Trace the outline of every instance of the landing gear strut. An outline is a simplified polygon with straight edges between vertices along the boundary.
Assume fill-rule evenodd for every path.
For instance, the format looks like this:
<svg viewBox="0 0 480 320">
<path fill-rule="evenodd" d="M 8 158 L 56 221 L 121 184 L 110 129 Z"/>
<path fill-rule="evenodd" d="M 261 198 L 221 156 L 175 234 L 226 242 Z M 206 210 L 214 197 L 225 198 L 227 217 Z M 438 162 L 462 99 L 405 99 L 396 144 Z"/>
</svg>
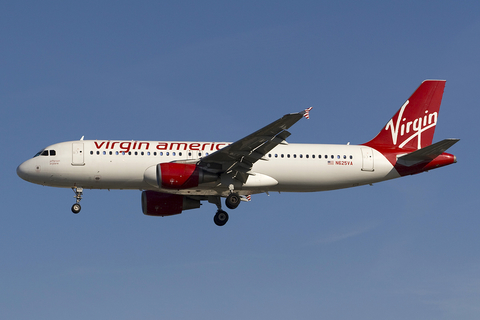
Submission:
<svg viewBox="0 0 480 320">
<path fill-rule="evenodd" d="M 74 214 L 76 214 L 80 212 L 81 208 L 80 204 L 80 200 L 82 199 L 83 192 L 83 188 L 79 187 L 73 187 L 72 190 L 73 190 L 75 194 L 74 198 L 76 199 L 76 203 L 73 205 L 71 209 Z"/>
</svg>

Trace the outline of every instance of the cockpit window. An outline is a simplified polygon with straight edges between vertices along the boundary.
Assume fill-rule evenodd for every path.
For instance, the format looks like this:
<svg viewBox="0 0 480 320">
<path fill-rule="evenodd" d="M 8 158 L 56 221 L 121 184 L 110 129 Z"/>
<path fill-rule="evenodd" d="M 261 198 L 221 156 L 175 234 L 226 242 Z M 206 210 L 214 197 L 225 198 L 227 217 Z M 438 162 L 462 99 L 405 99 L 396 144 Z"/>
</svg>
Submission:
<svg viewBox="0 0 480 320">
<path fill-rule="evenodd" d="M 42 150 L 37 153 L 36 153 L 34 157 L 41 156 L 46 156 L 51 155 L 49 156 L 54 156 L 56 155 L 56 151 L 54 150 Z"/>
</svg>

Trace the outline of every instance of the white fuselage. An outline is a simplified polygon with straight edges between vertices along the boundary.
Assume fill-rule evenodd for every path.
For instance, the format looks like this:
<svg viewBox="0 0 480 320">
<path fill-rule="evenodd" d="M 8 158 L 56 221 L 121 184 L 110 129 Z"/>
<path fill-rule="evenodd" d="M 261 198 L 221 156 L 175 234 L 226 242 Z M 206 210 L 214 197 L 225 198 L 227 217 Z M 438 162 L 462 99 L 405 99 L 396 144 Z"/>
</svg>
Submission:
<svg viewBox="0 0 480 320">
<path fill-rule="evenodd" d="M 181 190 L 161 189 L 148 182 L 148 175 L 158 163 L 177 161 L 195 161 L 228 145 L 229 143 L 178 142 L 99 140 L 80 140 L 54 144 L 43 150 L 43 155 L 39 155 L 22 163 L 17 170 L 18 174 L 27 181 L 47 186 L 71 188 L 80 187 L 91 189 L 129 189 L 150 190 L 189 195 L 223 195 L 226 191 L 225 186 L 220 186 L 220 181 L 201 184 L 194 188 Z M 279 145 L 254 164 L 247 181 L 237 193 L 244 195 L 271 191 L 292 192 L 308 192 L 329 190 L 352 187 L 400 177 L 389 161 L 379 152 L 372 148 L 360 145 L 296 144 Z"/>
</svg>

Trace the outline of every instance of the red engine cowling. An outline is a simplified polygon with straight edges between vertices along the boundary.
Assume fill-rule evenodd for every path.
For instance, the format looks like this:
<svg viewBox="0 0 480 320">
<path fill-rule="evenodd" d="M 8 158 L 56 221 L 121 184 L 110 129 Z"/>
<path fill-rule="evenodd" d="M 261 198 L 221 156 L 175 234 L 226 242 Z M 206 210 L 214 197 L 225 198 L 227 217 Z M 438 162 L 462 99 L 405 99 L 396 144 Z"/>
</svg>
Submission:
<svg viewBox="0 0 480 320">
<path fill-rule="evenodd" d="M 198 186 L 199 182 L 199 174 L 200 170 L 197 168 L 196 164 L 174 163 L 162 163 L 157 166 L 157 182 L 162 188 L 173 189 L 184 189 Z"/>
<path fill-rule="evenodd" d="M 216 181 L 218 177 L 217 175 L 210 173 L 198 168 L 196 164 L 174 163 L 162 163 L 157 165 L 157 171 L 156 173 L 157 183 L 161 188 L 172 189 L 184 189 L 196 187 L 201 183 Z"/>
<path fill-rule="evenodd" d="M 213 182 L 218 179 L 218 175 L 204 170 L 200 168 L 195 164 L 177 163 L 161 163 L 147 168 L 144 174 L 144 180 L 150 185 L 157 188 L 172 189 L 185 189 L 197 187 L 199 184 Z"/>
<path fill-rule="evenodd" d="M 196 200 L 182 195 L 169 194 L 152 191 L 142 191 L 142 210 L 145 215 L 156 216 L 168 216 L 172 215 L 179 214 L 184 210 L 194 209 L 200 207 L 200 200 Z"/>
</svg>

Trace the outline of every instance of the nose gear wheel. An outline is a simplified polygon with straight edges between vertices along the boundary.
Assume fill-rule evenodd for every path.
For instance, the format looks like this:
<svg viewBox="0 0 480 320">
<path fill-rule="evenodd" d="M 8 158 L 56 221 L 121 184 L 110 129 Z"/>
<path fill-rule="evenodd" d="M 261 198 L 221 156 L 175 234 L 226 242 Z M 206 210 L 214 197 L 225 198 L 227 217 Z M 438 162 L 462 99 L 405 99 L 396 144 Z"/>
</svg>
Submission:
<svg viewBox="0 0 480 320">
<path fill-rule="evenodd" d="M 72 190 L 73 190 L 75 194 L 74 198 L 76 199 L 76 203 L 73 205 L 72 206 L 71 211 L 75 214 L 79 213 L 81 209 L 80 201 L 81 201 L 83 193 L 83 188 L 79 187 L 73 187 Z"/>
</svg>

